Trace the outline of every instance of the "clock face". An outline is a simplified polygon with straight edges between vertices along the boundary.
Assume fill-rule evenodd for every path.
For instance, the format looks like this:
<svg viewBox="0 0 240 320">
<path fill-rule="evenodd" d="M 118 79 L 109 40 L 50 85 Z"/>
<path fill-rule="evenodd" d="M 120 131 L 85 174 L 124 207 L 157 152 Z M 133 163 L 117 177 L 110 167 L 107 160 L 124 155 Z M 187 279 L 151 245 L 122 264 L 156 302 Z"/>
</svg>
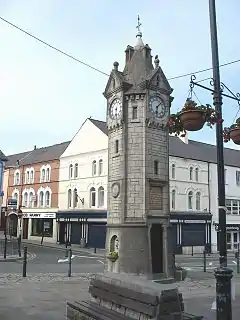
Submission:
<svg viewBox="0 0 240 320">
<path fill-rule="evenodd" d="M 149 103 L 149 107 L 150 111 L 154 114 L 154 116 L 158 118 L 162 118 L 164 117 L 166 112 L 166 108 L 162 99 L 158 96 L 154 96 L 150 98 Z"/>
<path fill-rule="evenodd" d="M 119 99 L 115 99 L 112 103 L 109 110 L 110 117 L 113 119 L 117 119 L 121 116 L 122 110 L 122 104 L 120 100 Z"/>
</svg>

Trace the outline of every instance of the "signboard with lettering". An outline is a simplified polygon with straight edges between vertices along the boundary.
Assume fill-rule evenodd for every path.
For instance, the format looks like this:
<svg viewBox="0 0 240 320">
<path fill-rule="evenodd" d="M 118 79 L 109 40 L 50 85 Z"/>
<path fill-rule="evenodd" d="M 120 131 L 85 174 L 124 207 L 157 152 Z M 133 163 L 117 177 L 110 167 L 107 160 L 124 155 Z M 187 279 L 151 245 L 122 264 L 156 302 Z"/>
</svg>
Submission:
<svg viewBox="0 0 240 320">
<path fill-rule="evenodd" d="M 226 225 L 226 231 L 240 231 L 240 225 L 238 224 L 234 225 L 234 224 L 230 225 Z M 219 224 L 215 224 L 215 230 L 218 231 L 219 231 Z"/>
<path fill-rule="evenodd" d="M 37 219 L 35 218 L 42 219 L 55 219 L 56 217 L 56 213 L 50 213 L 40 212 L 38 213 L 23 213 L 22 217 L 24 218 Z"/>
</svg>

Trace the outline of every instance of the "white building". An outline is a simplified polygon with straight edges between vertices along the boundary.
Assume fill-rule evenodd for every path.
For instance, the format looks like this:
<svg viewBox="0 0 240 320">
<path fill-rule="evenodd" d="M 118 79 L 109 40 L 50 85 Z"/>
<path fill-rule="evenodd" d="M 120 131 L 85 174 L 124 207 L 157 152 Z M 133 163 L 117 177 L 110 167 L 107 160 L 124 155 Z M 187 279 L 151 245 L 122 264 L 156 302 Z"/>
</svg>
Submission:
<svg viewBox="0 0 240 320">
<path fill-rule="evenodd" d="M 108 141 L 106 123 L 92 119 L 87 119 L 84 123 L 60 158 L 59 187 L 59 210 L 57 214 L 58 228 L 58 242 L 63 243 L 67 239 L 80 244 L 82 237 L 89 246 L 104 246 L 106 227 L 107 201 Z M 171 220 L 173 225 L 172 232 L 173 246 L 180 252 L 192 252 L 192 246 L 195 252 L 203 250 L 205 245 L 211 243 L 211 220 L 209 194 L 209 164 L 203 159 L 200 149 L 203 144 L 186 139 L 182 141 L 175 137 L 170 137 L 170 190 Z M 201 155 L 198 161 L 194 155 Z M 193 151 L 192 148 L 197 148 L 198 152 Z M 192 154 L 193 160 L 189 159 Z"/>
<path fill-rule="evenodd" d="M 76 134 L 65 151 L 60 158 L 59 185 L 59 211 L 57 215 L 58 219 L 59 232 L 57 241 L 62 243 L 69 239 L 74 243 L 80 243 L 82 238 L 90 246 L 96 246 L 105 247 L 105 229 L 107 210 L 107 196 L 108 152 L 108 138 L 106 134 L 106 127 L 105 122 L 91 119 L 87 119 Z"/>
<path fill-rule="evenodd" d="M 229 149 L 225 149 L 225 194 L 227 215 L 226 219 L 227 225 L 227 250 L 237 250 L 238 244 L 240 241 L 240 156 L 239 151 Z M 211 199 L 211 206 L 213 214 L 212 235 L 212 247 L 215 252 L 217 249 L 217 238 L 218 224 L 219 222 L 218 217 L 217 188 L 217 168 L 216 164 L 211 164 L 211 177 L 210 181 Z"/>
</svg>

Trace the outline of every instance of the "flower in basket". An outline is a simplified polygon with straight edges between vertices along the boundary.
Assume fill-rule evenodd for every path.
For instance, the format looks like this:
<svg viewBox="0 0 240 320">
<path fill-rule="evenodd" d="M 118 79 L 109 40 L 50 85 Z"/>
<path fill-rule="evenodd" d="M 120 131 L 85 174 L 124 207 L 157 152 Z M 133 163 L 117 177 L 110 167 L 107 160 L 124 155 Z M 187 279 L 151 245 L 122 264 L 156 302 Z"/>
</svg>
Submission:
<svg viewBox="0 0 240 320">
<path fill-rule="evenodd" d="M 240 143 L 240 118 L 239 118 L 235 121 L 234 125 L 233 123 L 230 127 L 225 127 L 223 131 L 223 136 L 224 142 L 227 142 L 231 140 L 229 139 L 232 139 L 234 143 L 239 145 Z"/>
<path fill-rule="evenodd" d="M 214 124 L 223 122 L 222 118 L 209 104 L 203 105 L 197 105 L 197 103 L 189 98 L 188 98 L 180 112 L 171 115 L 168 124 L 170 133 L 176 133 L 177 136 L 179 133 L 189 131 L 197 131 L 201 129 L 205 123 L 212 128 Z"/>
<path fill-rule="evenodd" d="M 168 121 L 169 133 L 172 134 L 173 134 L 174 132 L 175 136 L 181 135 L 183 138 L 186 134 L 186 132 L 185 130 L 178 114 L 171 114 L 169 119 Z"/>
<path fill-rule="evenodd" d="M 108 259 L 114 262 L 115 261 L 119 258 L 119 256 L 118 252 L 114 251 L 110 251 L 109 256 L 108 254 Z"/>
</svg>

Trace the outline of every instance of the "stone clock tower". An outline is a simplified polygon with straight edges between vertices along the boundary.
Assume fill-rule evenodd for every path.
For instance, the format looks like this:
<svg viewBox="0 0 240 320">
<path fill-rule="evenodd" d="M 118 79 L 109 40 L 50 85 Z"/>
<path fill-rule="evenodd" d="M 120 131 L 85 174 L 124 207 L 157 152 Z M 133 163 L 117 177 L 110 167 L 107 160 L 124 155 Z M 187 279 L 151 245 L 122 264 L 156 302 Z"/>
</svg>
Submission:
<svg viewBox="0 0 240 320">
<path fill-rule="evenodd" d="M 125 53 L 125 67 L 122 72 L 118 70 L 119 63 L 114 61 L 114 67 L 109 78 L 104 94 L 107 101 L 107 122 L 109 142 L 108 161 L 108 212 L 106 246 L 107 254 L 111 251 L 118 252 L 118 259 L 114 262 L 109 259 L 106 260 L 106 270 L 114 272 L 139 275 L 149 278 L 157 274 L 169 275 L 170 270 L 168 238 L 169 212 L 169 139 L 168 131 L 166 126 L 172 99 L 171 94 L 172 90 L 159 64 L 159 59 L 156 55 L 153 67 L 150 47 L 142 42 L 142 34 L 138 25 L 137 41 L 135 47 L 127 46 Z"/>
</svg>

